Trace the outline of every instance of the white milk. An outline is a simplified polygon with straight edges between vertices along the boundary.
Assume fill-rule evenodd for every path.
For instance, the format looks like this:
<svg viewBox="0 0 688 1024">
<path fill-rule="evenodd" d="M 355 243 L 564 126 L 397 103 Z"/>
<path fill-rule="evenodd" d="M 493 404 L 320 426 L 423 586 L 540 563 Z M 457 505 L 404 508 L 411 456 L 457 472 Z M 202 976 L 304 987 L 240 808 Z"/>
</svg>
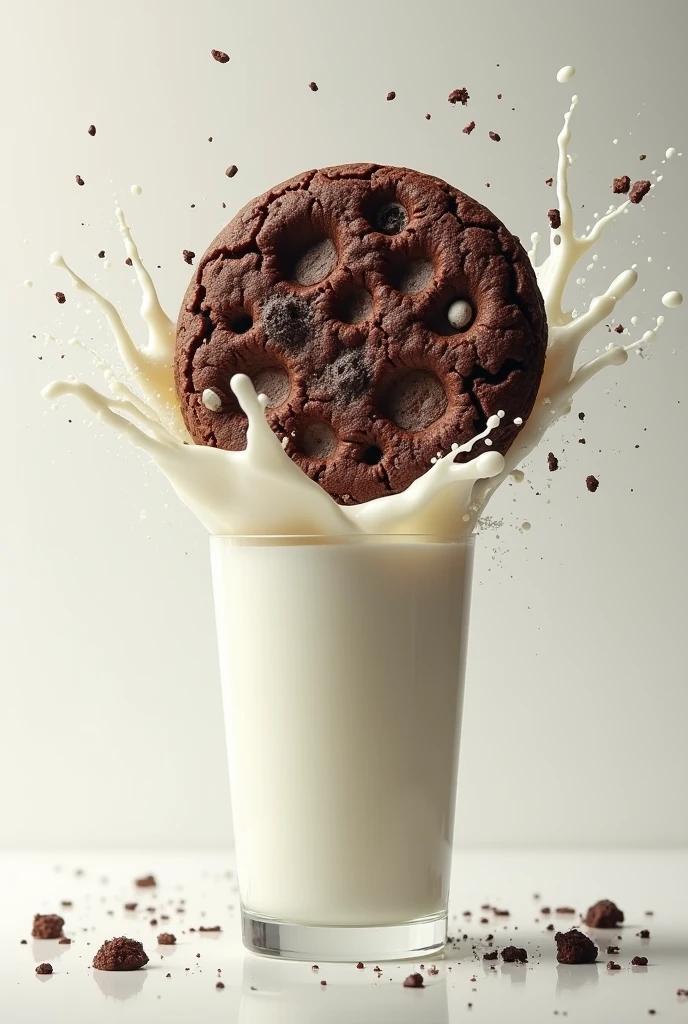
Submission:
<svg viewBox="0 0 688 1024">
<path fill-rule="evenodd" d="M 446 915 L 472 562 L 472 542 L 434 543 L 426 539 L 363 537 L 335 539 L 212 538 L 211 552 L 232 793 L 238 876 L 243 907 L 252 915 L 310 925 L 388 925 Z"/>
</svg>

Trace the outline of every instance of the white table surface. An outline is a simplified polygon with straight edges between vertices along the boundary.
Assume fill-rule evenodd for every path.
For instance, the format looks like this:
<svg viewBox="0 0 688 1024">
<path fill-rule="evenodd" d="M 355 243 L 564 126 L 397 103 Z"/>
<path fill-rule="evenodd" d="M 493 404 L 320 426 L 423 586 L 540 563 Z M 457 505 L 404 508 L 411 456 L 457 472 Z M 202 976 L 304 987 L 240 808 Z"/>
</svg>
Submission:
<svg viewBox="0 0 688 1024">
<path fill-rule="evenodd" d="M 309 963 L 277 962 L 247 954 L 240 945 L 236 887 L 230 854 L 16 854 L 3 856 L 0 874 L 0 1020 L 5 1024 L 108 1022 L 266 1024 L 442 1024 L 463 1020 L 536 1024 L 565 1015 L 572 1021 L 630 1024 L 648 1020 L 650 1008 L 661 1021 L 688 1021 L 688 1000 L 677 997 L 677 988 L 688 988 L 688 852 L 503 851 L 467 852 L 455 857 L 452 933 L 469 937 L 434 961 L 440 973 L 427 977 L 424 990 L 403 989 L 402 981 L 419 963 L 385 964 L 378 978 L 369 962 L 362 971 L 351 965 L 322 965 L 316 973 Z M 553 938 L 537 909 L 567 905 L 582 910 L 600 898 L 613 898 L 626 913 L 627 924 L 610 932 L 589 932 L 601 947 L 597 965 L 557 966 Z M 91 959 L 103 940 L 122 933 L 142 941 L 151 960 L 143 971 L 117 974 L 92 970 Z M 32 917 L 36 913 L 62 913 L 71 945 L 31 939 Z M 489 964 L 481 958 L 491 931 L 500 947 L 513 943 L 529 950 L 528 965 Z M 132 879 L 153 872 L 159 883 L 156 889 L 136 889 Z M 177 935 L 176 947 L 158 947 L 155 936 L 166 929 Z M 483 902 L 511 910 L 509 919 L 479 912 Z M 53 976 L 36 977 L 35 965 L 46 960 L 54 966 Z M 190 933 L 201 925 L 222 925 L 221 934 Z M 555 927 L 565 930 L 578 919 L 554 915 Z M 629 967 L 635 953 L 648 956 L 647 968 Z M 606 956 L 607 943 L 621 946 L 619 955 Z M 138 911 L 124 912 L 123 903 L 137 899 Z M 609 958 L 623 965 L 616 973 L 605 969 Z M 635 936 L 642 927 L 651 929 L 649 941 Z M 60 908 L 60 900 L 73 900 L 73 908 Z M 216 990 L 219 967 L 225 989 Z M 186 913 L 176 912 L 183 899 Z"/>
</svg>

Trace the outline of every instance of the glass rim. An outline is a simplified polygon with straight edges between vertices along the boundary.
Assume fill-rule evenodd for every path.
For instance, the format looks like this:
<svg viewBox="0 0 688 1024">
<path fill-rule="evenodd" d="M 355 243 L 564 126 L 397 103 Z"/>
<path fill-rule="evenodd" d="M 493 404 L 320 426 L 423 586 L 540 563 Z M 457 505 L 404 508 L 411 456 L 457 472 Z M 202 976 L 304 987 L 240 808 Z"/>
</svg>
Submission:
<svg viewBox="0 0 688 1024">
<path fill-rule="evenodd" d="M 244 541 L 267 542 L 290 541 L 348 543 L 355 543 L 378 540 L 411 541 L 432 541 L 440 543 L 465 543 L 474 542 L 476 536 L 475 532 L 459 535 L 452 535 L 432 533 L 400 533 L 362 533 L 340 534 L 209 534 L 210 543 L 221 541 Z"/>
</svg>

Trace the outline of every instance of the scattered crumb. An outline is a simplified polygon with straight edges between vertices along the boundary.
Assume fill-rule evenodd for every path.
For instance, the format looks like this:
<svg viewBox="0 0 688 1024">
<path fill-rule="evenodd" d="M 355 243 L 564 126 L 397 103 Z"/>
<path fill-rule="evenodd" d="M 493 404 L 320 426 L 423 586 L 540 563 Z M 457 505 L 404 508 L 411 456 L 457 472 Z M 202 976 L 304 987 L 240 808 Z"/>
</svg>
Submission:
<svg viewBox="0 0 688 1024">
<path fill-rule="evenodd" d="M 225 175 L 229 178 L 233 178 L 236 174 L 239 168 L 233 164 L 227 167 L 225 171 Z"/>
<path fill-rule="evenodd" d="M 71 938 L 63 936 L 58 940 L 58 944 L 71 944 L 72 941 Z"/>
<path fill-rule="evenodd" d="M 38 939 L 52 939 L 61 938 L 63 934 L 64 919 L 60 915 L 50 914 L 45 915 L 37 914 L 33 918 L 32 937 Z"/>
<path fill-rule="evenodd" d="M 223 982 L 222 981 L 218 981 L 215 986 L 216 988 L 220 990 L 225 988 L 225 986 Z"/>
<path fill-rule="evenodd" d="M 216 933 L 221 932 L 221 926 L 217 925 L 218 926 L 200 926 L 198 930 L 201 932 L 212 933 Z"/>
<path fill-rule="evenodd" d="M 614 971 L 620 970 L 621 966 L 613 961 L 609 961 L 607 964 L 607 970 Z"/>
<path fill-rule="evenodd" d="M 66 302 L 66 297 L 64 293 L 58 290 L 55 294 L 56 300 L 57 298 L 58 303 L 62 304 Z"/>
<path fill-rule="evenodd" d="M 314 92 L 318 91 L 318 86 L 316 82 L 312 81 L 310 82 L 309 83 L 309 89 Z"/>
<path fill-rule="evenodd" d="M 496 960 L 498 956 L 498 950 L 494 949 L 493 951 L 487 952 L 483 955 L 483 959 L 489 961 Z"/>
<path fill-rule="evenodd" d="M 613 901 L 607 899 L 603 899 L 591 906 L 587 911 L 584 918 L 584 922 L 588 927 L 599 928 L 616 928 L 624 922 L 624 914 Z"/>
<path fill-rule="evenodd" d="M 149 876 L 144 876 L 135 880 L 135 885 L 140 888 L 153 887 L 157 885 L 156 878 L 152 875 L 147 875 Z"/>
<path fill-rule="evenodd" d="M 121 936 L 112 939 L 103 943 L 93 959 L 93 968 L 109 971 L 127 971 L 138 970 L 149 961 L 141 942 L 127 937 Z"/>
<path fill-rule="evenodd" d="M 38 975 L 49 975 L 53 973 L 53 966 L 49 963 L 40 963 L 35 969 L 35 973 Z"/>
<path fill-rule="evenodd" d="M 547 179 L 545 179 L 545 184 L 551 187 L 553 186 L 553 178 L 551 177 Z"/>
<path fill-rule="evenodd" d="M 78 174 L 75 175 L 75 180 L 77 184 L 77 185 L 82 186 L 85 184 L 84 179 Z"/>
<path fill-rule="evenodd" d="M 488 134 L 490 139 L 495 142 L 500 142 L 501 140 L 501 136 L 497 133 L 493 131 L 489 131 Z"/>
<path fill-rule="evenodd" d="M 469 135 L 472 133 L 476 126 L 474 121 L 470 121 L 467 125 L 466 124 L 462 130 L 463 133 Z"/>
<path fill-rule="evenodd" d="M 418 973 L 414 973 L 404 978 L 403 987 L 416 988 L 420 988 L 424 987 L 424 981 L 422 975 Z"/>
<path fill-rule="evenodd" d="M 387 101 L 393 101 L 396 97 L 396 92 L 392 90 L 387 93 L 386 98 Z"/>
<path fill-rule="evenodd" d="M 99 259 L 100 258 L 101 259 L 105 258 L 105 254 L 106 255 L 104 250 L 100 250 L 97 255 Z"/>
<path fill-rule="evenodd" d="M 583 412 L 579 412 L 578 415 L 579 420 L 583 421 L 585 418 L 585 413 Z"/>
<path fill-rule="evenodd" d="M 609 945 L 606 950 L 607 955 L 612 955 L 619 954 L 619 947 L 617 946 Z"/>
<path fill-rule="evenodd" d="M 426 112 L 425 117 L 426 120 L 430 120 L 431 118 L 431 114 Z"/>
<path fill-rule="evenodd" d="M 588 475 L 586 478 L 586 486 L 589 491 L 593 493 L 598 489 L 599 485 L 599 480 L 593 475 Z"/>
<path fill-rule="evenodd" d="M 557 457 L 551 452 L 549 452 L 547 458 L 548 468 L 549 472 L 554 472 L 558 470 L 559 466 L 559 461 Z"/>
<path fill-rule="evenodd" d="M 215 61 L 223 64 L 228 62 L 230 59 L 229 55 L 222 51 L 217 49 L 211 49 L 211 54 Z"/>
<path fill-rule="evenodd" d="M 631 965 L 634 966 L 647 966 L 648 962 L 648 958 L 644 956 L 639 956 L 637 955 L 632 958 Z"/>
<path fill-rule="evenodd" d="M 129 257 L 128 256 L 125 260 L 125 264 L 129 266 L 132 266 L 133 264 L 132 259 Z"/>
<path fill-rule="evenodd" d="M 548 210 L 548 218 L 551 228 L 557 230 L 561 225 L 561 220 L 560 211 L 555 208 Z"/>
<path fill-rule="evenodd" d="M 523 948 L 516 947 L 512 945 L 504 948 L 501 952 L 501 956 L 505 963 L 526 963 L 528 959 L 527 951 Z"/>
<path fill-rule="evenodd" d="M 597 957 L 598 949 L 589 937 L 574 927 L 565 933 L 557 932 L 554 937 L 557 948 L 557 962 L 564 964 L 575 964 L 594 963 Z"/>
<path fill-rule="evenodd" d="M 195 252 L 185 249 L 182 251 L 182 255 L 185 262 L 190 265 L 193 265 L 193 260 L 195 257 Z"/>
<path fill-rule="evenodd" d="M 135 902 L 131 902 L 129 903 L 125 903 L 124 905 L 124 909 L 128 911 L 135 911 L 138 905 L 139 904 Z"/>
<path fill-rule="evenodd" d="M 174 934 L 165 932 L 158 935 L 157 940 L 158 944 L 163 945 L 172 945 L 176 944 L 176 938 Z"/>
<path fill-rule="evenodd" d="M 618 194 L 624 194 L 628 192 L 630 188 L 630 177 L 626 175 L 613 178 L 612 189 L 613 193 Z"/>
<path fill-rule="evenodd" d="M 356 965 L 356 968 L 360 970 L 363 970 L 364 968 L 364 963 L 359 961 Z"/>
<path fill-rule="evenodd" d="M 95 136 L 96 134 L 96 129 L 95 125 L 91 124 L 88 128 L 87 131 L 90 136 Z"/>
<path fill-rule="evenodd" d="M 647 180 L 641 180 L 634 183 L 629 192 L 629 199 L 631 203 L 636 204 L 640 203 L 650 190 L 651 186 L 651 182 Z"/>
<path fill-rule="evenodd" d="M 562 907 L 557 907 L 555 912 L 558 914 L 575 914 L 575 909 L 571 907 L 565 906 L 560 906 Z"/>
<path fill-rule="evenodd" d="M 451 91 L 448 96 L 448 102 L 454 105 L 459 103 L 465 106 L 470 98 L 467 89 L 462 87 Z"/>
<path fill-rule="evenodd" d="M 639 156 L 639 160 L 644 161 L 646 158 L 646 154 L 640 154 Z"/>
<path fill-rule="evenodd" d="M 637 934 L 637 936 L 643 939 L 648 939 L 650 938 L 650 934 L 649 930 L 645 929 L 641 929 Z"/>
</svg>

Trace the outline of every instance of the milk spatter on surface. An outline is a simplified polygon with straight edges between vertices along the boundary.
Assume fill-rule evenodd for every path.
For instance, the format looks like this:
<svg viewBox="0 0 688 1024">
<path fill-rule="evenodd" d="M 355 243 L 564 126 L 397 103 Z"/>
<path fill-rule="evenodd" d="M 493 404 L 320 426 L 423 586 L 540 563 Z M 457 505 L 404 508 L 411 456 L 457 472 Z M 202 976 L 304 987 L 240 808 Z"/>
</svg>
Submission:
<svg viewBox="0 0 688 1024">
<path fill-rule="evenodd" d="M 133 265 L 142 291 L 141 315 L 148 330 L 148 344 L 142 350 L 135 345 L 114 306 L 73 272 L 58 253 L 50 261 L 68 271 L 75 287 L 92 297 L 103 310 L 134 388 L 100 359 L 111 398 L 81 382 L 59 381 L 43 389 L 48 399 L 74 394 L 101 420 L 148 453 L 181 498 L 212 534 L 295 534 L 400 533 L 453 536 L 470 533 L 492 494 L 505 478 L 519 479 L 517 467 L 534 449 L 550 425 L 570 411 L 575 393 L 601 369 L 626 362 L 629 353 L 653 340 L 664 319 L 658 316 L 655 327 L 627 345 L 609 344 L 604 352 L 575 368 L 579 346 L 592 329 L 610 317 L 619 301 L 634 287 L 638 275 L 634 269 L 624 270 L 579 316 L 563 308 L 564 291 L 578 262 L 616 218 L 629 211 L 629 199 L 611 207 L 585 235 L 576 236 L 568 189 L 570 121 L 579 99 L 574 95 L 558 139 L 557 193 L 561 223 L 550 231 L 550 252 L 538 263 L 539 234 L 533 234 L 530 255 L 545 303 L 549 330 L 544 370 L 533 412 L 506 455 L 488 451 L 465 463 L 453 462 L 458 453 L 467 452 L 496 429 L 505 414 L 519 425 L 518 410 L 504 410 L 488 419 L 486 429 L 467 444 L 439 454 L 426 473 L 403 492 L 352 506 L 340 506 L 287 456 L 282 445 L 265 420 L 266 397 L 256 395 L 249 377 L 235 375 L 230 385 L 248 420 L 247 449 L 235 452 L 190 443 L 176 397 L 173 374 L 175 326 L 162 310 L 151 278 L 142 263 L 121 210 L 116 211 L 127 254 Z M 662 301 L 668 309 L 682 304 L 680 292 L 666 292 Z M 211 411 L 219 397 L 210 390 L 201 399 Z M 573 67 L 560 70 L 558 80 L 565 83 L 574 75 Z M 667 159 L 677 154 L 672 147 L 666 154 Z"/>
</svg>

